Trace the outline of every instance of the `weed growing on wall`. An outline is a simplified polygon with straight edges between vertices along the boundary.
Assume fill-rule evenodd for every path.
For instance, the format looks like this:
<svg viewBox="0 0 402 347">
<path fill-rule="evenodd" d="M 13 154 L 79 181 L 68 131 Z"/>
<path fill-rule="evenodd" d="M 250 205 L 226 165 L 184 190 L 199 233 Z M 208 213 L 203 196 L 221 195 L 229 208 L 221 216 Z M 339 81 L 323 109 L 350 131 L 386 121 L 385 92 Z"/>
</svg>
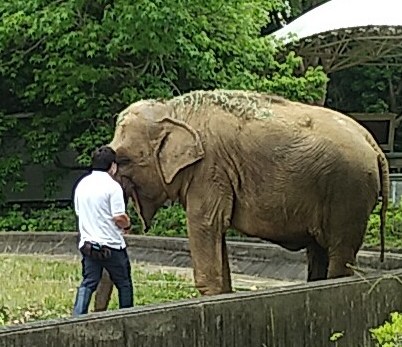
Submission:
<svg viewBox="0 0 402 347">
<path fill-rule="evenodd" d="M 402 346 L 402 314 L 398 312 L 392 312 L 390 315 L 390 320 L 385 321 L 385 323 L 375 328 L 370 329 L 370 332 L 373 338 L 378 344 L 378 346 L 385 347 L 398 347 Z"/>
</svg>

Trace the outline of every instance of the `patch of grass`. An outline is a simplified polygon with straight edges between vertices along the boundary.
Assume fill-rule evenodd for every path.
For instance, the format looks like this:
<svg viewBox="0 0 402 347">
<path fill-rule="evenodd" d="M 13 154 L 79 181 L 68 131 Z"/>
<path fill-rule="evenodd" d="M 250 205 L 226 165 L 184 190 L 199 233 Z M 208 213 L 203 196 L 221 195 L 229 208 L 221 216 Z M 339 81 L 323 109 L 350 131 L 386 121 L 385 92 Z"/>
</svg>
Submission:
<svg viewBox="0 0 402 347">
<path fill-rule="evenodd" d="M 71 315 L 77 287 L 81 280 L 81 263 L 78 257 L 61 257 L 26 255 L 20 255 L 0 254 L 0 325 L 18 324 L 40 320 L 67 317 Z M 132 273 L 136 305 L 141 305 L 165 302 L 195 297 L 199 295 L 189 279 L 169 273 L 160 272 L 149 273 L 132 262 Z M 114 287 L 111 301 L 109 305 L 109 310 L 118 309 L 118 300 L 117 291 Z M 94 294 L 93 296 L 90 312 L 93 308 Z"/>
</svg>

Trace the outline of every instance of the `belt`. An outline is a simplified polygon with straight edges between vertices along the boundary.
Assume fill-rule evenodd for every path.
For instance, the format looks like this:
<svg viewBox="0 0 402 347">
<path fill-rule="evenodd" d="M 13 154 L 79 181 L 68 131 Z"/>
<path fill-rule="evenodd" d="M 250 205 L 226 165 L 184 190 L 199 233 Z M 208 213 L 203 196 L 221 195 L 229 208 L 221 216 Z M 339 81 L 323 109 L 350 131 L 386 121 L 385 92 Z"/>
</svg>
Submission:
<svg viewBox="0 0 402 347">
<path fill-rule="evenodd" d="M 112 250 L 117 251 L 121 251 L 126 249 L 126 247 L 123 248 L 121 245 L 119 248 L 116 248 L 108 246 L 104 245 L 106 246 L 102 246 L 102 247 Z"/>
<path fill-rule="evenodd" d="M 120 252 L 126 250 L 121 245 L 119 249 L 118 249 L 110 247 L 111 246 L 103 246 L 96 242 L 93 242 L 85 241 L 83 246 L 80 249 L 83 254 L 90 257 L 97 259 L 106 259 L 111 257 L 111 251 L 115 251 Z"/>
</svg>

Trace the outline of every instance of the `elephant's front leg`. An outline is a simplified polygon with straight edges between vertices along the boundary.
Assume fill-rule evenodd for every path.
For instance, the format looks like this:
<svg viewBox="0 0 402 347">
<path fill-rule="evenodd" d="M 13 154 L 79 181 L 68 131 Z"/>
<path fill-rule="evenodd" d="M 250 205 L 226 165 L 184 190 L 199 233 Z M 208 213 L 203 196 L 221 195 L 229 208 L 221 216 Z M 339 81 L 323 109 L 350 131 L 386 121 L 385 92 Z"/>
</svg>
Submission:
<svg viewBox="0 0 402 347">
<path fill-rule="evenodd" d="M 198 198 L 193 201 L 190 199 L 186 210 L 187 214 L 187 223 L 190 248 L 194 271 L 194 278 L 196 287 L 202 295 L 212 295 L 224 293 L 228 293 L 232 291 L 230 269 L 225 239 L 225 233 L 230 223 L 230 212 L 231 200 L 219 198 L 214 202 L 211 194 L 209 198 L 202 200 Z"/>
<path fill-rule="evenodd" d="M 100 283 L 99 283 L 95 293 L 95 299 L 94 310 L 95 312 L 106 311 L 111 298 L 112 293 L 113 289 L 113 283 L 110 277 L 108 272 L 104 269 L 102 275 L 102 277 Z"/>
<path fill-rule="evenodd" d="M 230 269 L 225 239 L 225 233 L 231 224 L 234 202 L 234 195 L 232 186 L 227 174 L 214 165 L 205 167 L 207 168 L 203 179 L 195 179 L 187 190 L 186 199 L 187 230 L 194 271 L 194 279 L 196 287 L 202 295 L 213 295 L 232 292 Z"/>
<path fill-rule="evenodd" d="M 206 233 L 196 228 L 190 228 L 189 233 L 189 240 L 190 248 L 194 271 L 194 279 L 196 287 L 202 295 L 213 295 L 232 292 L 231 283 L 230 270 L 226 250 L 224 244 L 224 236 L 211 233 Z"/>
</svg>

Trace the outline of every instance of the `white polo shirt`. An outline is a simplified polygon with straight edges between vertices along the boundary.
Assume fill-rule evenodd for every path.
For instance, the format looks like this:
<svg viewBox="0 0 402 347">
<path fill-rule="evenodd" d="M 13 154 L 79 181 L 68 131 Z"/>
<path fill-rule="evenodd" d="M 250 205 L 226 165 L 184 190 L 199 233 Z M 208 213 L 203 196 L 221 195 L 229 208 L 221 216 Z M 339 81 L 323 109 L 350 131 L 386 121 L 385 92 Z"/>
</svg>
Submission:
<svg viewBox="0 0 402 347">
<path fill-rule="evenodd" d="M 112 218 L 125 213 L 125 206 L 122 187 L 106 172 L 100 171 L 92 171 L 91 173 L 80 180 L 75 189 L 74 196 L 74 207 L 78 220 L 80 236 L 79 249 L 83 246 L 85 241 L 97 242 L 102 245 L 117 249 L 125 248 L 126 244 L 123 237 L 122 230 L 116 226 Z"/>
</svg>

